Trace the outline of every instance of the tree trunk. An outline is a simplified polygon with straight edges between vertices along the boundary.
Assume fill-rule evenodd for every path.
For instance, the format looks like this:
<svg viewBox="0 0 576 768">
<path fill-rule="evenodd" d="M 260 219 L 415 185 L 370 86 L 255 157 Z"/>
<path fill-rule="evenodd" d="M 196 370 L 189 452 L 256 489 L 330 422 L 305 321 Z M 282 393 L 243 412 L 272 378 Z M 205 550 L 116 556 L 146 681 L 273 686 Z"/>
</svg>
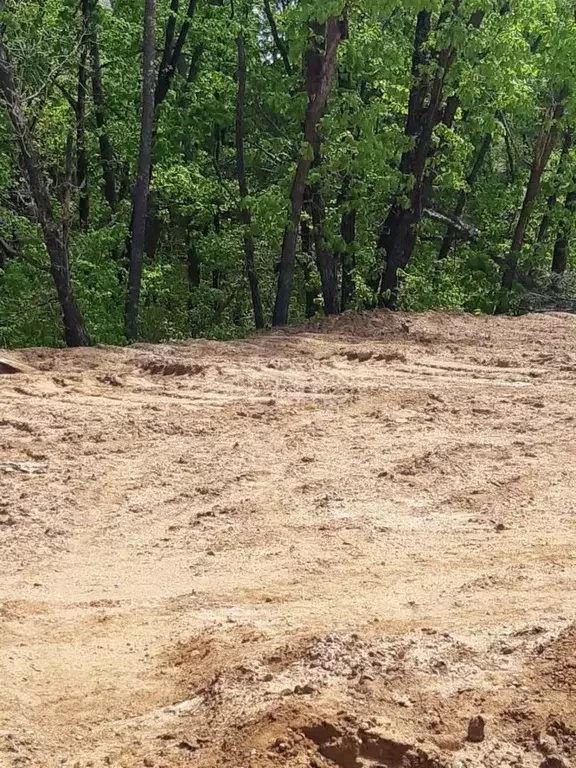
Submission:
<svg viewBox="0 0 576 768">
<path fill-rule="evenodd" d="M 568 93 L 565 89 L 560 95 L 557 104 L 547 110 L 543 120 L 543 127 L 534 150 L 529 180 L 527 185 L 523 202 L 512 239 L 511 245 L 502 279 L 502 288 L 509 292 L 513 285 L 519 257 L 525 238 L 531 214 L 540 189 L 542 175 L 547 165 L 555 145 L 559 130 L 559 122 L 563 116 Z M 506 302 L 504 299 L 499 306 L 501 310 L 506 310 Z"/>
<path fill-rule="evenodd" d="M 430 11 L 423 10 L 418 13 L 412 59 L 412 88 L 410 94 L 405 134 L 415 140 L 414 147 L 403 154 L 400 169 L 403 174 L 413 179 L 408 206 L 404 207 L 395 201 L 382 230 L 378 246 L 386 252 L 386 263 L 379 285 L 380 303 L 393 308 L 396 303 L 398 284 L 398 271 L 405 268 L 409 262 L 416 243 L 417 229 L 431 193 L 433 177 L 430 173 L 426 176 L 426 167 L 432 151 L 432 140 L 435 128 L 442 119 L 449 127 L 454 119 L 459 103 L 457 96 L 450 97 L 442 109 L 445 78 L 455 61 L 456 49 L 452 46 L 433 53 L 437 72 L 431 80 L 422 72 L 431 55 L 425 51 L 430 32 Z M 453 0 L 452 9 L 441 12 L 437 27 L 441 29 L 449 20 L 457 17 L 461 0 Z M 471 16 L 467 26 L 478 30 L 484 17 L 483 11 L 476 11 Z"/>
<path fill-rule="evenodd" d="M 563 274 L 567 269 L 570 251 L 569 245 L 572 228 L 572 222 L 576 213 L 576 190 L 572 189 L 567 194 L 564 206 L 565 210 L 565 216 L 560 226 L 554 247 L 552 262 L 552 272 L 559 274 Z"/>
<path fill-rule="evenodd" d="M 255 326 L 258 330 L 264 328 L 264 319 L 254 255 L 255 251 L 254 240 L 251 231 L 251 213 L 247 203 L 249 192 L 246 174 L 244 135 L 245 128 L 244 123 L 245 98 L 246 90 L 246 66 L 244 34 L 241 32 L 237 37 L 237 91 L 236 114 L 236 167 L 240 198 L 240 220 L 244 230 L 244 252 L 246 272 L 250 288 Z"/>
<path fill-rule="evenodd" d="M 92 92 L 96 125 L 98 132 L 98 137 L 100 156 L 104 186 L 104 196 L 112 212 L 116 211 L 117 201 L 116 180 L 114 154 L 106 128 L 106 114 L 101 72 L 101 66 L 96 15 L 97 9 L 95 0 L 82 0 L 82 8 L 85 29 L 87 30 L 91 72 Z"/>
<path fill-rule="evenodd" d="M 325 236 L 325 221 L 326 215 L 324 197 L 318 184 L 313 184 L 310 189 L 310 204 L 312 216 L 316 261 L 321 281 L 324 310 L 325 315 L 338 314 L 340 308 L 338 297 L 338 277 L 335 256 L 332 250 L 328 247 Z"/>
<path fill-rule="evenodd" d="M 551 214 L 556 206 L 557 200 L 557 193 L 556 190 L 547 198 L 546 211 L 543 216 L 539 227 L 536 239 L 536 251 L 544 254 L 547 239 L 550 226 Z M 573 133 L 571 129 L 567 129 L 564 134 L 564 138 L 559 161 L 556 173 L 559 183 L 562 183 L 562 178 L 564 174 L 570 151 L 572 144 Z"/>
<path fill-rule="evenodd" d="M 458 219 L 462 214 L 466 205 L 468 190 L 471 190 L 477 180 L 489 151 L 492 143 L 492 134 L 488 132 L 485 136 L 476 156 L 471 170 L 466 180 L 467 189 L 460 190 L 456 204 L 452 214 L 453 219 Z M 449 229 L 442 242 L 438 257 L 441 261 L 447 257 L 455 237 L 454 229 Z"/>
<path fill-rule="evenodd" d="M 171 5 L 172 13 L 168 21 L 165 37 L 165 44 L 154 95 L 154 106 L 158 107 L 163 103 L 170 89 L 175 74 L 190 30 L 191 24 L 197 5 L 197 0 L 189 0 L 186 16 L 180 29 L 177 39 L 173 42 L 175 34 L 175 13 L 178 9 L 178 0 L 172 0 Z"/>
<path fill-rule="evenodd" d="M 316 315 L 316 291 L 310 288 L 311 273 L 313 257 L 312 252 L 312 233 L 308 221 L 305 217 L 301 219 L 301 224 L 300 228 L 302 248 L 304 258 L 302 266 L 305 284 L 305 313 L 308 320 Z"/>
<path fill-rule="evenodd" d="M 88 226 L 89 218 L 88 161 L 86 147 L 86 104 L 87 82 L 88 36 L 88 30 L 85 22 L 86 17 L 83 12 L 81 28 L 80 60 L 78 74 L 78 86 L 75 115 L 76 119 L 76 184 L 78 188 L 79 200 L 79 214 L 80 228 L 85 230 Z M 82 0 L 84 7 L 88 0 Z"/>
<path fill-rule="evenodd" d="M 48 191 L 37 158 L 20 98 L 16 89 L 12 70 L 0 31 L 0 93 L 7 107 L 14 134 L 19 146 L 22 160 L 35 206 L 39 222 L 50 259 L 50 269 L 55 285 L 61 309 L 66 344 L 71 347 L 89 345 L 89 340 L 81 313 L 76 304 L 71 284 L 68 253 L 60 231 L 54 216 Z"/>
<path fill-rule="evenodd" d="M 145 243 L 148 198 L 152 157 L 152 141 L 154 117 L 154 100 L 155 84 L 154 61 L 156 17 L 156 0 L 145 0 L 144 9 L 143 74 L 140 144 L 138 176 L 134 192 L 128 292 L 126 308 L 126 335 L 128 340 L 133 341 L 137 338 L 138 315 L 141 284 L 143 255 Z"/>
<path fill-rule="evenodd" d="M 285 325 L 288 321 L 290 300 L 292 295 L 297 237 L 307 179 L 312 164 L 318 124 L 324 112 L 336 68 L 338 48 L 346 32 L 345 20 L 332 17 L 326 23 L 326 44 L 321 67 L 314 93 L 309 93 L 304 128 L 304 141 L 310 146 L 302 154 L 298 162 L 293 181 L 290 198 L 290 220 L 284 235 L 276 298 L 273 316 L 273 326 Z M 307 84 L 311 73 L 307 72 Z"/>
<path fill-rule="evenodd" d="M 292 67 L 289 58 L 286 46 L 279 33 L 274 15 L 270 4 L 270 0 L 264 0 L 264 9 L 270 28 L 271 33 L 275 44 L 283 62 L 284 68 L 288 76 L 292 76 Z"/>
<path fill-rule="evenodd" d="M 425 108 L 424 104 L 428 91 L 428 80 L 424 72 L 424 66 L 428 59 L 426 48 L 431 29 L 431 11 L 424 9 L 417 14 L 413 46 L 411 71 L 412 83 L 409 95 L 405 134 L 416 142 L 420 131 Z M 392 265 L 392 257 L 397 258 L 393 250 L 401 232 L 403 242 L 406 236 L 410 217 L 408 209 L 402 208 L 398 202 L 394 201 L 382 226 L 378 242 L 378 249 L 386 253 L 386 266 L 378 281 L 376 288 L 381 295 L 387 290 L 396 289 L 396 273 L 399 265 Z M 400 172 L 406 176 L 411 175 L 414 164 L 415 147 L 404 152 L 400 162 Z"/>
<path fill-rule="evenodd" d="M 354 295 L 354 287 L 353 272 L 355 268 L 355 253 L 354 246 L 356 235 L 356 212 L 352 209 L 345 209 L 341 216 L 340 233 L 344 243 L 344 250 L 342 256 L 341 285 L 341 302 L 340 311 L 343 312 L 349 307 Z M 341 203 L 345 204 L 348 196 L 349 179 L 345 179 L 342 186 L 341 197 Z"/>
</svg>

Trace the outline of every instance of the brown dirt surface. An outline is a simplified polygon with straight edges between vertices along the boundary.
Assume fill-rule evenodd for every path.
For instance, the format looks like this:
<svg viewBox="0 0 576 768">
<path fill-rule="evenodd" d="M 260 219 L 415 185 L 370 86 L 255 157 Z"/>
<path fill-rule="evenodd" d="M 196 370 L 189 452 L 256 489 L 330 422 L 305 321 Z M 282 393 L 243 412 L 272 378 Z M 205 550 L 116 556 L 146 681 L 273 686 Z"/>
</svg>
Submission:
<svg viewBox="0 0 576 768">
<path fill-rule="evenodd" d="M 61 351 L 39 349 L 5 353 L 14 370 L 0 379 L 0 766 L 208 768 L 569 768 L 576 760 L 576 316 L 556 314 L 508 318 L 478 318 L 448 313 L 406 315 L 379 312 L 354 314 L 232 343 L 205 342 Z"/>
</svg>

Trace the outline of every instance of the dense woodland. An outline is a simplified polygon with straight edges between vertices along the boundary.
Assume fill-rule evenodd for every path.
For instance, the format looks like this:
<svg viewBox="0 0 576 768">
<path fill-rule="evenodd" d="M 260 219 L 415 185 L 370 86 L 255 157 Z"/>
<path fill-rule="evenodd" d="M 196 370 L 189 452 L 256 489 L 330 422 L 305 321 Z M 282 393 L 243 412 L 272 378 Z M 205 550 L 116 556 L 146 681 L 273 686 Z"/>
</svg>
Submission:
<svg viewBox="0 0 576 768">
<path fill-rule="evenodd" d="M 384 306 L 394 309 L 458 308 L 485 313 L 523 311 L 537 303 L 572 302 L 576 293 L 570 273 L 576 241 L 576 6 L 567 0 L 119 0 L 0 0 L 0 346 L 112 343 L 204 336 L 230 338 L 260 328 L 363 307 Z"/>
</svg>

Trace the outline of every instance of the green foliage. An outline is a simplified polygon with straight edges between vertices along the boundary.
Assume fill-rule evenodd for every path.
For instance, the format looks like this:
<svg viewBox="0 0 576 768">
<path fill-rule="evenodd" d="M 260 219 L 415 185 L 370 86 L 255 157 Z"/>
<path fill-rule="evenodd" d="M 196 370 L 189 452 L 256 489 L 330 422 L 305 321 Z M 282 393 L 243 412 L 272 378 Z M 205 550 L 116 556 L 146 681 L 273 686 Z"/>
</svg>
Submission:
<svg viewBox="0 0 576 768">
<path fill-rule="evenodd" d="M 408 208 L 414 178 L 401 170 L 401 157 L 416 141 L 405 132 L 409 98 L 414 81 L 411 65 L 416 15 L 424 6 L 432 12 L 432 31 L 424 50 L 426 61 L 417 78 L 434 77 L 442 48 L 453 50 L 441 103 L 456 95 L 460 103 L 453 123 L 436 125 L 425 170 L 431 180 L 429 207 L 450 216 L 465 196 L 460 217 L 481 233 L 474 243 L 457 233 L 447 259 L 437 259 L 447 229 L 435 220 L 419 223 L 414 257 L 402 273 L 398 306 L 409 311 L 438 308 L 490 313 L 502 304 L 501 273 L 525 191 L 534 150 L 556 97 L 568 94 L 558 136 L 576 120 L 576 42 L 572 5 L 565 0 L 521 0 L 508 6 L 482 0 L 464 3 L 441 24 L 441 12 L 453 6 L 416 0 L 294 0 L 270 5 L 293 72 L 288 75 L 260 0 L 199 1 L 171 88 L 156 115 L 150 222 L 158 241 L 147 249 L 143 271 L 140 337 L 154 341 L 200 336 L 231 339 L 251 331 L 253 321 L 244 261 L 244 236 L 252 236 L 265 316 L 271 318 L 283 234 L 290 216 L 290 193 L 296 164 L 302 156 L 314 162 L 309 179 L 323 194 L 324 210 L 321 235 L 341 271 L 344 260 L 353 256 L 351 308 L 373 307 L 384 255 L 376 247 L 380 228 L 393 202 Z M 85 121 L 90 218 L 87 228 L 79 223 L 79 191 L 65 159 L 67 142 L 73 140 L 73 167 L 77 159 L 76 101 L 80 57 L 85 41 L 79 0 L 7 0 L 2 14 L 3 32 L 54 211 L 67 239 L 74 291 L 93 342 L 123 344 L 127 273 L 127 248 L 140 133 L 142 2 L 114 0 L 112 12 L 94 4 L 104 100 L 105 126 L 99 130 L 90 76 L 88 80 Z M 7 115 L 0 109 L 0 346 L 62 345 L 61 317 L 46 252 Z M 576 184 L 575 149 L 560 169 L 560 138 L 543 175 L 519 258 L 519 273 L 527 274 L 543 294 L 559 294 L 548 275 L 555 238 L 561 227 L 572 233 L 573 208 L 567 202 Z M 310 24 L 341 15 L 346 4 L 349 34 L 339 49 L 338 73 L 321 124 L 322 144 L 319 161 L 302 131 L 307 99 L 302 61 L 312 38 Z M 312 294 L 315 311 L 322 312 L 321 281 L 313 256 L 299 239 L 291 311 L 294 323 L 306 319 Z M 248 197 L 240 199 L 236 162 L 237 35 L 241 29 L 246 41 L 247 71 L 245 142 Z M 105 199 L 100 141 L 104 133 L 112 148 L 118 205 L 113 212 Z M 170 12 L 170 0 L 158 0 L 158 61 Z M 476 178 L 469 184 L 469 174 L 487 132 L 493 143 Z M 509 312 L 531 308 L 519 286 L 505 296 Z M 344 213 L 355 215 L 355 241 L 346 245 L 341 232 Z M 548 236 L 535 243 L 542 216 L 549 217 Z M 486 13 L 478 30 L 471 26 L 469 16 L 480 8 Z M 186 2 L 180 2 L 176 30 L 185 22 Z M 240 210 L 250 212 L 250 226 L 240 224 Z M 562 285 L 573 295 L 569 278 Z"/>
</svg>

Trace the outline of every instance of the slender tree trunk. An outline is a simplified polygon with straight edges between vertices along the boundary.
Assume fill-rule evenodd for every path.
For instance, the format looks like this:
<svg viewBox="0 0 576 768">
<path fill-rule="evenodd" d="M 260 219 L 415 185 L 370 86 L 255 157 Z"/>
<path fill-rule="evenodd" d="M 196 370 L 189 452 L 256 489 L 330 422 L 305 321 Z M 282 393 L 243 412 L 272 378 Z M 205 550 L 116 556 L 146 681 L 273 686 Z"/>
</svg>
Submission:
<svg viewBox="0 0 576 768">
<path fill-rule="evenodd" d="M 568 193 L 564 205 L 564 217 L 558 232 L 554 247 L 552 262 L 552 272 L 558 274 L 562 274 L 567 270 L 570 252 L 570 238 L 573 228 L 572 223 L 576 214 L 576 189 L 571 189 Z"/>
<path fill-rule="evenodd" d="M 321 281 L 324 311 L 326 315 L 338 314 L 340 307 L 338 292 L 338 276 L 334 252 L 328 246 L 325 235 L 325 221 L 326 215 L 324 197 L 318 184 L 313 184 L 310 189 L 310 204 L 312 217 L 316 260 Z"/>
<path fill-rule="evenodd" d="M 106 129 L 106 113 L 101 71 L 101 66 L 97 24 L 97 11 L 96 0 L 82 0 L 82 10 L 85 29 L 87 30 L 90 61 L 92 92 L 92 97 L 97 130 L 103 179 L 104 196 L 111 211 L 115 212 L 118 200 L 117 192 L 115 162 L 113 149 Z"/>
<path fill-rule="evenodd" d="M 165 44 L 154 95 L 154 106 L 158 107 L 163 103 L 169 91 L 179 63 L 191 26 L 192 20 L 196 10 L 197 0 L 189 0 L 185 19 L 180 29 L 178 36 L 175 41 L 175 19 L 174 10 L 178 10 L 178 0 L 172 0 L 171 5 L 172 14 L 169 19 L 165 36 Z"/>
<path fill-rule="evenodd" d="M 273 11 L 271 7 L 270 0 L 264 0 L 264 9 L 270 28 L 274 42 L 283 62 L 284 68 L 288 76 L 292 76 L 292 67 L 289 58 L 287 48 L 279 33 Z"/>
<path fill-rule="evenodd" d="M 87 70 L 88 50 L 88 31 L 85 20 L 86 16 L 82 15 L 80 58 L 78 76 L 78 87 L 76 105 L 76 181 L 79 197 L 79 219 L 81 229 L 87 229 L 89 221 L 89 196 L 88 161 L 86 147 L 86 101 L 88 74 Z M 82 0 L 84 6 L 88 0 Z"/>
<path fill-rule="evenodd" d="M 326 22 L 326 45 L 320 73 L 317 79 L 317 87 L 313 95 L 309 95 L 308 104 L 304 126 L 304 140 L 309 146 L 309 150 L 302 153 L 297 165 L 293 181 L 290 198 L 290 220 L 284 235 L 276 298 L 273 316 L 273 326 L 287 325 L 293 285 L 297 236 L 307 180 L 314 156 L 314 144 L 316 140 L 318 124 L 324 113 L 329 92 L 331 88 L 337 61 L 338 48 L 346 30 L 345 21 L 332 17 Z"/>
<path fill-rule="evenodd" d="M 453 219 L 458 219 L 464 211 L 467 199 L 468 191 L 472 189 L 477 180 L 489 151 L 492 143 L 492 133 L 486 134 L 478 151 L 471 170 L 466 180 L 467 189 L 460 190 L 455 207 L 452 214 Z M 447 257 L 455 237 L 455 233 L 453 229 L 449 229 L 446 234 L 442 242 L 438 257 L 441 261 Z"/>
<path fill-rule="evenodd" d="M 335 256 L 328 246 L 325 234 L 325 224 L 326 214 L 324 197 L 319 181 L 309 186 L 309 196 L 310 210 L 313 226 L 316 261 L 321 280 L 324 312 L 327 315 L 337 314 L 339 310 L 338 291 L 338 277 Z M 326 26 L 317 22 L 313 22 L 310 27 L 314 35 L 312 42 L 306 54 L 306 83 L 308 96 L 311 100 L 317 91 L 322 70 L 324 54 Z M 316 126 L 313 142 L 314 159 L 312 167 L 318 171 L 323 163 L 321 154 L 322 138 Z"/>
<path fill-rule="evenodd" d="M 154 117 L 154 100 L 155 82 L 154 61 L 156 18 L 156 0 L 145 0 L 144 9 L 143 74 L 140 147 L 139 156 L 138 176 L 134 192 L 128 292 L 126 308 L 126 336 L 131 342 L 137 338 L 138 316 L 148 204 L 148 198 L 152 157 L 152 141 Z"/>
<path fill-rule="evenodd" d="M 502 279 L 502 288 L 509 292 L 513 285 L 516 273 L 519 256 L 525 239 L 527 229 L 535 202 L 538 196 L 543 172 L 546 168 L 555 145 L 559 131 L 559 122 L 563 116 L 565 108 L 565 102 L 568 95 L 567 91 L 563 91 L 560 95 L 557 104 L 545 113 L 542 129 L 534 150 L 529 180 L 527 185 L 523 202 L 512 239 L 511 245 Z M 505 311 L 507 303 L 504 298 L 500 305 L 500 310 Z"/>
<path fill-rule="evenodd" d="M 62 238 L 64 247 L 68 252 L 70 237 L 70 233 L 72 222 L 72 195 L 74 175 L 73 160 L 73 137 L 72 132 L 69 132 L 66 143 L 65 160 L 65 175 L 61 199 L 62 207 L 62 212 L 61 216 L 62 224 Z"/>
<path fill-rule="evenodd" d="M 89 344 L 89 340 L 81 313 L 76 303 L 71 284 L 68 254 L 60 229 L 54 217 L 51 202 L 29 131 L 28 123 L 15 84 L 12 70 L 0 31 L 0 94 L 7 108 L 15 137 L 19 146 L 22 160 L 35 206 L 39 222 L 50 259 L 50 267 L 60 304 L 64 328 L 65 340 L 68 346 L 85 346 Z"/>
<path fill-rule="evenodd" d="M 353 272 L 355 268 L 355 252 L 354 247 L 356 236 L 356 211 L 348 207 L 347 203 L 349 192 L 350 180 L 347 176 L 343 181 L 340 197 L 340 204 L 347 206 L 341 215 L 340 233 L 344 243 L 344 250 L 342 256 L 341 285 L 341 302 L 340 311 L 343 312 L 349 307 L 354 295 L 354 287 Z"/>
<path fill-rule="evenodd" d="M 300 231 L 301 235 L 302 250 L 304 255 L 304 260 L 302 265 L 305 284 L 305 311 L 307 320 L 314 317 L 316 313 L 316 291 L 310 287 L 311 276 L 313 256 L 312 251 L 312 232 L 306 217 L 301 219 Z"/>
<path fill-rule="evenodd" d="M 543 216 L 539 227 L 536 239 L 536 251 L 544 254 L 551 220 L 551 215 L 557 203 L 557 193 L 555 189 L 554 192 L 548 197 L 546 205 L 546 211 Z M 559 183 L 561 183 L 572 144 L 573 133 L 570 128 L 565 131 L 559 162 L 556 173 Z"/>
<path fill-rule="evenodd" d="M 245 128 L 244 123 L 246 84 L 246 64 L 244 35 L 242 31 L 237 37 L 237 91 L 236 114 L 236 167 L 240 198 L 240 220 L 244 230 L 244 252 L 246 272 L 250 288 L 255 326 L 258 330 L 264 328 L 264 319 L 257 272 L 255 265 L 255 253 L 254 240 L 250 231 L 252 222 L 250 210 L 247 203 L 249 192 L 246 174 L 244 135 Z"/>
</svg>

